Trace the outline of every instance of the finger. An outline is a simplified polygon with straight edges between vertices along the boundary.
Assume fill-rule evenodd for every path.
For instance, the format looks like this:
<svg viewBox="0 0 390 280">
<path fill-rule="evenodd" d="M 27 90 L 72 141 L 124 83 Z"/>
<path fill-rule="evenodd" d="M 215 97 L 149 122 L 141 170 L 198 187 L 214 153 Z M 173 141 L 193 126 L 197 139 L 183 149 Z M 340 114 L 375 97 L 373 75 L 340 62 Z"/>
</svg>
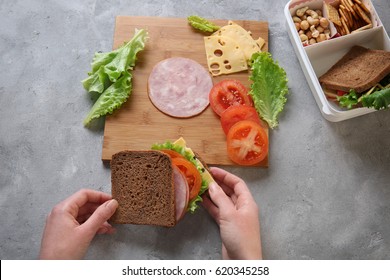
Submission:
<svg viewBox="0 0 390 280">
<path fill-rule="evenodd" d="M 237 200 L 237 196 L 234 192 L 234 188 L 233 190 L 232 188 L 227 186 L 222 183 L 218 183 L 217 181 L 218 184 L 225 193 L 233 202 L 235 204 Z"/>
<path fill-rule="evenodd" d="M 113 234 L 117 231 L 116 228 L 114 228 L 111 224 L 110 227 L 109 227 L 107 232 L 105 233 L 108 234 Z"/>
<path fill-rule="evenodd" d="M 107 233 L 108 229 L 107 227 L 101 227 L 101 229 L 100 227 L 96 233 L 97 234 L 103 234 Z"/>
<path fill-rule="evenodd" d="M 116 200 L 112 199 L 112 200 L 107 201 L 96 209 L 96 211 L 92 214 L 90 218 L 81 225 L 82 228 L 88 232 L 92 236 L 97 233 L 101 226 L 106 223 L 109 218 L 114 214 L 118 206 L 118 202 Z"/>
<path fill-rule="evenodd" d="M 89 219 L 89 218 L 96 210 L 101 204 L 95 203 L 91 203 L 87 202 L 86 204 L 79 209 L 78 214 L 76 219 L 79 223 L 80 224 L 84 223 L 85 221 Z"/>
<path fill-rule="evenodd" d="M 82 189 L 71 196 L 62 202 L 63 206 L 64 206 L 64 210 L 69 211 L 72 215 L 76 217 L 80 208 L 86 204 L 88 202 L 101 204 L 111 199 L 111 195 L 102 192 L 89 189 Z"/>
<path fill-rule="evenodd" d="M 213 176 L 219 183 L 225 187 L 231 188 L 237 196 L 238 197 L 241 195 L 248 196 L 252 197 L 250 192 L 245 183 L 242 179 L 222 169 L 216 167 L 212 167 L 211 170 Z"/>
<path fill-rule="evenodd" d="M 234 206 L 231 200 L 224 192 L 219 185 L 214 182 L 213 182 L 209 184 L 209 193 L 211 201 L 219 208 L 221 209 L 222 208 L 227 209 Z"/>
<path fill-rule="evenodd" d="M 241 183 L 242 181 L 242 179 L 228 172 L 223 169 L 215 167 L 212 167 L 211 170 L 213 176 L 216 180 L 225 185 L 229 187 L 233 187 L 237 184 Z"/>
<path fill-rule="evenodd" d="M 219 224 L 219 210 L 217 206 L 211 201 L 209 197 L 205 196 L 203 198 L 202 204 L 203 206 L 207 211 L 212 218 Z"/>
<path fill-rule="evenodd" d="M 107 222 L 106 222 L 98 229 L 97 234 L 111 234 L 115 232 L 116 231 L 114 227 L 110 224 Z"/>
</svg>

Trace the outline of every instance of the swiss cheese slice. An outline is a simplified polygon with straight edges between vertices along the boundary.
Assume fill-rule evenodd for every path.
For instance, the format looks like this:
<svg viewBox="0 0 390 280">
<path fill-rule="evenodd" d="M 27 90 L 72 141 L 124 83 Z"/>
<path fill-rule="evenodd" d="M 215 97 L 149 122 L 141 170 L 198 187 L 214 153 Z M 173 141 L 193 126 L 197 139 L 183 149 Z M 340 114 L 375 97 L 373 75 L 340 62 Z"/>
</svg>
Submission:
<svg viewBox="0 0 390 280">
<path fill-rule="evenodd" d="M 245 57 L 244 53 L 238 44 L 235 40 L 229 37 L 223 36 L 214 36 L 210 36 L 204 37 L 205 46 L 207 57 L 208 67 L 210 72 L 213 76 L 217 76 L 223 74 L 228 74 L 243 71 L 248 69 L 247 61 Z"/>
<path fill-rule="evenodd" d="M 232 21 L 228 21 L 228 25 L 222 27 L 217 31 L 210 36 L 219 36 L 228 37 L 236 41 L 239 46 L 242 50 L 244 54 L 247 61 L 250 61 L 253 53 L 262 51 L 261 49 L 265 43 L 264 39 L 260 37 L 255 41 L 252 37 L 250 31 L 245 30 L 244 28 L 237 24 Z"/>
</svg>

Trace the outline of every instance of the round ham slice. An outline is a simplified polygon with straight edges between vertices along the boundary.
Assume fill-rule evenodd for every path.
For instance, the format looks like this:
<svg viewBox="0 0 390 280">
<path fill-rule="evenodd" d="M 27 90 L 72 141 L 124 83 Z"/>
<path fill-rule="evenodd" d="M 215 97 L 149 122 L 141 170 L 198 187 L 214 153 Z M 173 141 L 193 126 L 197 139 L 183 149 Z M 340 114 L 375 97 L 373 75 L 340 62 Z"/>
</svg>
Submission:
<svg viewBox="0 0 390 280">
<path fill-rule="evenodd" d="M 149 97 L 154 106 L 164 113 L 173 117 L 186 118 L 194 116 L 199 114 L 206 109 L 209 103 L 209 93 L 213 85 L 212 80 L 208 72 L 205 68 L 195 61 L 191 59 L 179 57 L 173 57 L 161 61 L 155 65 L 148 79 L 148 91 Z"/>
<path fill-rule="evenodd" d="M 172 165 L 173 169 L 174 184 L 175 190 L 175 194 L 176 216 L 176 221 L 178 222 L 185 214 L 187 209 L 189 197 L 189 187 L 186 179 L 184 175 L 179 169 L 178 167 Z"/>
</svg>

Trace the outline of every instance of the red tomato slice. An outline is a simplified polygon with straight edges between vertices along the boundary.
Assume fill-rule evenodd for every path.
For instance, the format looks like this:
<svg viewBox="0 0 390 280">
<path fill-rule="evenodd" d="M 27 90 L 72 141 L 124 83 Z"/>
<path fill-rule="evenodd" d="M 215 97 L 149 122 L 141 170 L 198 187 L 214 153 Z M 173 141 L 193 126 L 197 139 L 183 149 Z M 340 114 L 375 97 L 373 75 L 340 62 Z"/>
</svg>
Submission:
<svg viewBox="0 0 390 280">
<path fill-rule="evenodd" d="M 260 162 L 267 156 L 268 152 L 268 138 L 266 133 L 264 129 L 257 123 L 248 120 L 244 120 L 236 123 L 230 129 L 227 136 L 227 149 L 229 158 L 234 162 L 241 165 L 252 165 L 256 164 Z"/>
<path fill-rule="evenodd" d="M 175 158 L 186 158 L 178 152 L 177 152 L 173 150 L 163 149 L 164 150 L 160 150 L 160 151 L 165 153 L 169 155 L 172 159 Z"/>
<path fill-rule="evenodd" d="M 348 93 L 348 92 L 343 91 L 341 90 L 337 90 L 337 94 L 338 96 L 342 96 Z"/>
<path fill-rule="evenodd" d="M 233 105 L 242 104 L 252 106 L 253 103 L 251 98 L 248 94 L 248 90 L 240 81 L 236 80 L 226 79 L 228 80 L 223 80 L 218 83 L 214 85 L 210 92 L 209 97 L 210 105 L 214 112 L 220 116 L 227 108 Z"/>
<path fill-rule="evenodd" d="M 184 158 L 176 157 L 178 158 L 172 158 L 172 161 L 173 165 L 177 166 L 180 170 L 185 176 L 186 177 L 190 192 L 189 197 L 189 201 L 190 201 L 196 197 L 199 193 L 201 187 L 202 181 L 201 175 L 197 169 L 194 164 Z"/>
<path fill-rule="evenodd" d="M 228 134 L 228 132 L 233 125 L 238 122 L 244 120 L 250 120 L 255 122 L 259 124 L 264 128 L 266 128 L 266 124 L 261 120 L 255 108 L 251 106 L 245 105 L 237 105 L 235 106 L 231 106 L 224 111 L 221 115 L 221 125 L 226 135 Z"/>
</svg>

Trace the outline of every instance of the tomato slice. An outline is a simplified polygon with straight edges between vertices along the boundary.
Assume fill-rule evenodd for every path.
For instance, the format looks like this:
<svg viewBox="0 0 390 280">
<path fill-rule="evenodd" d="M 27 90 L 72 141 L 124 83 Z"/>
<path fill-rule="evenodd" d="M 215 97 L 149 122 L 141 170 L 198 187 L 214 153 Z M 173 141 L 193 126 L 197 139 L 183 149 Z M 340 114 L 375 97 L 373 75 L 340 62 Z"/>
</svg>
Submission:
<svg viewBox="0 0 390 280">
<path fill-rule="evenodd" d="M 346 95 L 348 92 L 340 90 L 337 90 L 337 95 L 340 96 Z"/>
<path fill-rule="evenodd" d="M 233 125 L 238 122 L 244 120 L 250 120 L 255 122 L 259 124 L 264 128 L 266 128 L 266 124 L 260 118 L 255 108 L 251 106 L 245 105 L 234 105 L 236 106 L 231 106 L 224 111 L 221 115 L 221 125 L 226 135 L 228 134 L 228 132 Z"/>
<path fill-rule="evenodd" d="M 186 158 L 178 152 L 174 151 L 175 150 L 164 149 L 162 150 L 160 150 L 160 151 L 165 153 L 169 155 L 172 159 L 175 158 Z"/>
<path fill-rule="evenodd" d="M 248 94 L 247 88 L 238 80 L 227 79 L 221 81 L 214 85 L 210 92 L 209 97 L 210 105 L 211 107 L 217 115 L 221 116 L 222 112 L 232 105 L 243 104 L 251 106 L 254 104 L 251 98 Z"/>
<path fill-rule="evenodd" d="M 189 201 L 190 201 L 196 197 L 199 193 L 201 187 L 202 181 L 201 175 L 197 169 L 194 164 L 184 158 L 176 157 L 177 158 L 172 158 L 172 164 L 178 167 L 180 170 L 185 176 L 186 177 L 190 192 L 189 197 Z"/>
<path fill-rule="evenodd" d="M 267 156 L 268 152 L 268 138 L 266 133 L 264 129 L 257 123 L 248 120 L 244 120 L 236 123 L 230 129 L 227 136 L 227 149 L 229 158 L 234 162 L 241 165 L 252 165 L 256 164 L 260 162 Z"/>
</svg>

